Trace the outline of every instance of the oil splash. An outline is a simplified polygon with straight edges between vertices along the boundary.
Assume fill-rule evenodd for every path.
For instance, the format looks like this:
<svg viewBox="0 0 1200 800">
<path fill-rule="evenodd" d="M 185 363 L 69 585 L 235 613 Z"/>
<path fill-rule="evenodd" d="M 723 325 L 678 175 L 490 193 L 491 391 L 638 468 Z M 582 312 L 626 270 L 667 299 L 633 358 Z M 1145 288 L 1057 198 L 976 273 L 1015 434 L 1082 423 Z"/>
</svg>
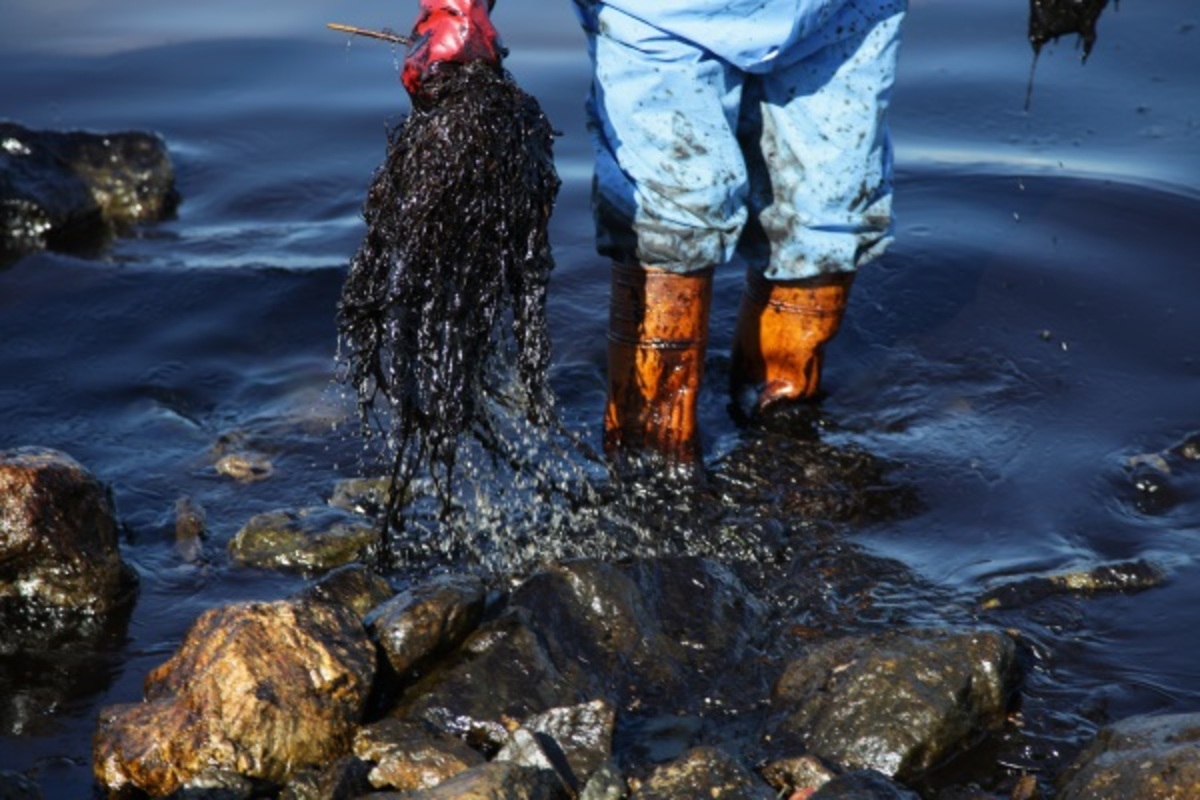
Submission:
<svg viewBox="0 0 1200 800">
<path fill-rule="evenodd" d="M 1028 31 L 1029 40 L 1034 52 L 1026 94 L 1025 111 L 1029 110 L 1031 104 L 1034 76 L 1038 59 L 1045 44 L 1066 35 L 1077 34 L 1082 48 L 1082 59 L 1085 63 L 1094 48 L 1097 37 L 1097 22 L 1108 4 L 1108 0 L 1030 0 Z"/>
<path fill-rule="evenodd" d="M 349 268 L 337 312 L 341 378 L 356 391 L 360 424 L 368 438 L 382 436 L 391 460 L 392 498 L 404 497 L 416 474 L 428 472 L 445 517 L 452 507 L 452 487 L 460 441 L 469 437 L 495 457 L 511 460 L 511 448 L 503 430 L 505 416 L 517 416 L 544 430 L 555 426 L 554 398 L 545 377 L 551 351 L 544 307 L 553 262 L 547 228 L 560 184 L 552 159 L 553 129 L 539 105 L 501 68 L 478 62 L 434 65 L 408 118 L 389 134 L 387 159 L 374 176 L 363 210 L 368 230 Z M 383 522 L 396 524 L 394 499 Z"/>
</svg>

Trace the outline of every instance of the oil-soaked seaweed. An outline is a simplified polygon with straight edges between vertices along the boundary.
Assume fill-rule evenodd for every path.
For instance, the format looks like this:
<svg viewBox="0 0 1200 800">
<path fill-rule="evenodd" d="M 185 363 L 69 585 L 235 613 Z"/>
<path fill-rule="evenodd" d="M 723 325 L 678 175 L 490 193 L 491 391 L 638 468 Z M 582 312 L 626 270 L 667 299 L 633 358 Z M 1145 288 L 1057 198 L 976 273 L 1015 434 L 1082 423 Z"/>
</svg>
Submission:
<svg viewBox="0 0 1200 800">
<path fill-rule="evenodd" d="M 1028 35 L 1034 53 L 1026 99 L 1026 109 L 1030 105 L 1034 73 L 1039 55 L 1045 44 L 1061 37 L 1074 34 L 1078 35 L 1082 50 L 1082 57 L 1085 62 L 1093 50 L 1097 37 L 1097 22 L 1108 4 L 1108 0 L 1030 0 Z"/>
<path fill-rule="evenodd" d="M 1097 38 L 1096 25 L 1109 0 L 1030 0 L 1029 29 L 1029 39 L 1036 55 L 1046 43 L 1065 35 L 1079 34 L 1085 61 L 1090 54 Z"/>
<path fill-rule="evenodd" d="M 386 435 L 392 461 L 393 498 L 401 497 L 418 471 L 429 471 L 448 510 L 459 437 L 469 434 L 493 452 L 503 449 L 496 423 L 497 409 L 519 414 L 538 426 L 550 426 L 555 408 L 546 375 L 550 353 L 545 307 L 548 279 L 553 266 L 547 228 L 559 185 L 552 157 L 553 129 L 534 98 L 523 92 L 505 70 L 482 63 L 435 65 L 409 117 L 390 133 L 386 161 L 375 174 L 364 207 L 367 230 L 344 283 L 337 318 L 342 345 L 343 378 L 356 389 L 362 430 Z"/>
</svg>

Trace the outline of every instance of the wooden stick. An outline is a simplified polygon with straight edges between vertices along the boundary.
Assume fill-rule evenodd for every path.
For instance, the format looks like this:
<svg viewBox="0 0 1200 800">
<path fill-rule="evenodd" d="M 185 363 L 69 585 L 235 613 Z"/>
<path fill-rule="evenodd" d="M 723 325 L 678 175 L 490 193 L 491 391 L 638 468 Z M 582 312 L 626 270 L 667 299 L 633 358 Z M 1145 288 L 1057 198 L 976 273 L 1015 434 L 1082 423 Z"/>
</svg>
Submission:
<svg viewBox="0 0 1200 800">
<path fill-rule="evenodd" d="M 412 43 L 412 38 L 408 36 L 399 35 L 386 30 L 381 32 L 335 23 L 327 23 L 327 27 L 335 31 L 377 39 L 407 46 Z"/>
</svg>

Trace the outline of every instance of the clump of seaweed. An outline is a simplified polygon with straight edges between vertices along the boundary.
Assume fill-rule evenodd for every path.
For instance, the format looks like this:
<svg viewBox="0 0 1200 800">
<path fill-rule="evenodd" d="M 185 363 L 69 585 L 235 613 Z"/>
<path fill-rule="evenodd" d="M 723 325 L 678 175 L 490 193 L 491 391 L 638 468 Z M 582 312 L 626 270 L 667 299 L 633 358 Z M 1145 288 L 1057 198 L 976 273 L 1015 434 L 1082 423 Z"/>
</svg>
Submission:
<svg viewBox="0 0 1200 800">
<path fill-rule="evenodd" d="M 363 432 L 384 436 L 392 459 L 393 498 L 404 497 L 414 476 L 427 470 L 448 514 L 456 456 L 461 437 L 472 436 L 491 453 L 508 459 L 498 414 L 519 414 L 532 424 L 548 429 L 555 421 L 554 400 L 546 379 L 550 350 L 545 308 L 549 277 L 553 264 L 547 228 L 560 183 L 552 159 L 553 129 L 535 99 L 521 90 L 505 69 L 481 62 L 434 65 L 409 116 L 390 133 L 386 162 L 376 171 L 363 208 L 368 230 L 349 267 L 337 313 L 343 379 L 355 388 Z M 395 500 L 383 520 L 395 523 Z"/>
<path fill-rule="evenodd" d="M 1030 0 L 1028 27 L 1028 37 L 1034 52 L 1026 95 L 1026 110 L 1030 108 L 1035 69 L 1043 46 L 1063 36 L 1077 34 L 1082 48 L 1082 59 L 1085 63 L 1094 48 L 1097 37 L 1097 22 L 1108 4 L 1108 0 Z"/>
</svg>

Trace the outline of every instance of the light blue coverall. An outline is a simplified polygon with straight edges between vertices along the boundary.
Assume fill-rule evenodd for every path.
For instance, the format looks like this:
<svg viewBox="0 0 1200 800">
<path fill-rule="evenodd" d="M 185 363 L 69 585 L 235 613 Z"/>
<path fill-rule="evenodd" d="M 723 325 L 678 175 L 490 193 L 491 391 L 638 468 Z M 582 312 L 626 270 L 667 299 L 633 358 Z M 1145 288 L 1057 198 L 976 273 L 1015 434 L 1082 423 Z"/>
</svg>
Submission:
<svg viewBox="0 0 1200 800">
<path fill-rule="evenodd" d="M 881 254 L 891 241 L 892 151 L 885 117 L 895 72 L 905 0 L 573 0 L 587 37 L 595 74 L 588 102 L 589 127 L 596 153 L 594 197 L 598 251 L 619 263 L 690 272 L 726 263 L 737 253 L 770 280 L 790 280 L 855 269 Z"/>
</svg>

